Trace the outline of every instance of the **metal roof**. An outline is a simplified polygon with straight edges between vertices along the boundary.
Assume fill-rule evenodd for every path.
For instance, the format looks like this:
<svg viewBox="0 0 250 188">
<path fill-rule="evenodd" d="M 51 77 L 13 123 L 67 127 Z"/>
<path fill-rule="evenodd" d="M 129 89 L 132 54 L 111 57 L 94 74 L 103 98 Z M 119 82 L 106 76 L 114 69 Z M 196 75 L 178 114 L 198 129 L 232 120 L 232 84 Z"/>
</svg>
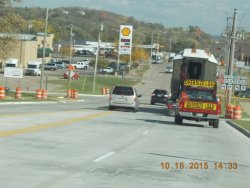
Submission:
<svg viewBox="0 0 250 188">
<path fill-rule="evenodd" d="M 0 37 L 3 38 L 8 37 L 17 38 L 15 39 L 20 40 L 31 41 L 36 40 L 36 35 L 28 34 L 16 34 L 4 33 L 0 33 Z"/>
<path fill-rule="evenodd" d="M 186 49 L 185 49 L 179 53 L 174 57 L 174 60 L 186 58 L 197 58 L 206 59 L 210 62 L 217 64 L 218 64 L 218 62 L 215 58 L 214 55 L 207 51 L 200 49 L 194 49 L 188 48 Z"/>
</svg>

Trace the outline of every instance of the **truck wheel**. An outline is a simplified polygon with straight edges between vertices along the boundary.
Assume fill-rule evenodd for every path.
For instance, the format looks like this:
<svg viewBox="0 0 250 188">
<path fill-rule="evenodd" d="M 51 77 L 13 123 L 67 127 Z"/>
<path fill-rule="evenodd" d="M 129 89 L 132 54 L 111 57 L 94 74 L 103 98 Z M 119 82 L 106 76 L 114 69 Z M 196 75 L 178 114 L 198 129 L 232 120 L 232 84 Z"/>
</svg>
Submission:
<svg viewBox="0 0 250 188">
<path fill-rule="evenodd" d="M 213 126 L 213 120 L 209 120 L 209 122 L 208 120 L 209 126 Z"/>
<path fill-rule="evenodd" d="M 215 120 L 213 120 L 213 128 L 218 128 L 219 126 L 219 120 L 217 119 Z"/>
</svg>

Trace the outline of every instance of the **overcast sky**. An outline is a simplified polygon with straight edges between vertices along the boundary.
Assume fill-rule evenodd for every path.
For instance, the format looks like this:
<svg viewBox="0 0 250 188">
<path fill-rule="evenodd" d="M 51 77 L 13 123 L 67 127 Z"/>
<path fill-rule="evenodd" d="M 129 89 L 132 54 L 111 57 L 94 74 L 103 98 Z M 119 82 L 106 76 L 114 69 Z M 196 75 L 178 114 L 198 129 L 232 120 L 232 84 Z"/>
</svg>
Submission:
<svg viewBox="0 0 250 188">
<path fill-rule="evenodd" d="M 39 0 L 24 0 L 17 6 L 28 6 L 26 7 L 35 6 L 52 8 L 74 6 L 92 9 L 104 10 L 120 14 L 126 16 L 132 16 L 136 19 L 147 22 L 156 23 L 160 23 L 167 27 L 181 27 L 186 28 L 190 25 L 194 26 L 198 26 L 204 31 L 213 35 L 220 35 L 226 27 L 226 23 L 227 17 L 232 17 L 234 9 L 237 8 L 237 26 L 242 27 L 247 31 L 250 32 L 250 0 Z"/>
</svg>

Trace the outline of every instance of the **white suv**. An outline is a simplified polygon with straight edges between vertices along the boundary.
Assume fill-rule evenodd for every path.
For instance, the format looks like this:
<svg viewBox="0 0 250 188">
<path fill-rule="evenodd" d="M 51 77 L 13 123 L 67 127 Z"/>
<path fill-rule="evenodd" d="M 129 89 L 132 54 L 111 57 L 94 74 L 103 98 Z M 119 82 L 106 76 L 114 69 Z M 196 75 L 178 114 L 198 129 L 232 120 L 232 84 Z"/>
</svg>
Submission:
<svg viewBox="0 0 250 188">
<path fill-rule="evenodd" d="M 134 112 L 138 112 L 139 108 L 139 101 L 138 97 L 142 97 L 141 96 L 140 94 L 139 96 L 135 88 L 130 86 L 115 86 L 112 91 L 109 98 L 109 110 L 113 110 L 116 108 L 121 108 L 119 107 L 126 108 L 134 110 L 132 111 Z"/>
</svg>

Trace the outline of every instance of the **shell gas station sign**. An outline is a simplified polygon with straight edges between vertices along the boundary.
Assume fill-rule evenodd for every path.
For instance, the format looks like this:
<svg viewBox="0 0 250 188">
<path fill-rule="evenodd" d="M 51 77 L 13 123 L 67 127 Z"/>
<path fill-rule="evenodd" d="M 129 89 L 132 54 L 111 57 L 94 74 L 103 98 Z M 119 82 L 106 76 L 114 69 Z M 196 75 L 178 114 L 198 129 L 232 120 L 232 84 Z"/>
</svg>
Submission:
<svg viewBox="0 0 250 188">
<path fill-rule="evenodd" d="M 131 54 L 132 48 L 132 38 L 133 26 L 127 25 L 120 25 L 120 29 L 119 44 L 119 54 Z"/>
</svg>

